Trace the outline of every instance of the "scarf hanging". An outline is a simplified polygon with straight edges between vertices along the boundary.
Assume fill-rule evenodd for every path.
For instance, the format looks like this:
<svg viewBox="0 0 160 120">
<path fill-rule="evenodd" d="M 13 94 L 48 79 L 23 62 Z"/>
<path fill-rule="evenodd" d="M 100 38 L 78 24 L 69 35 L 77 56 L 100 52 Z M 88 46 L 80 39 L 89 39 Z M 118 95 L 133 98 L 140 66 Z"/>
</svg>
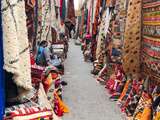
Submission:
<svg viewBox="0 0 160 120">
<path fill-rule="evenodd" d="M 21 1 L 17 0 L 12 0 L 7 2 L 4 0 L 2 0 L 2 15 L 3 33 L 4 38 L 3 42 L 4 58 L 4 68 L 7 72 L 11 72 L 14 76 L 13 78 L 15 83 L 20 87 L 26 89 L 24 90 L 29 90 L 32 88 L 31 79 L 31 69 L 30 62 L 29 47 L 27 33 L 26 22 L 25 5 L 24 0 Z M 15 7 L 10 7 L 10 6 L 14 6 Z"/>
</svg>

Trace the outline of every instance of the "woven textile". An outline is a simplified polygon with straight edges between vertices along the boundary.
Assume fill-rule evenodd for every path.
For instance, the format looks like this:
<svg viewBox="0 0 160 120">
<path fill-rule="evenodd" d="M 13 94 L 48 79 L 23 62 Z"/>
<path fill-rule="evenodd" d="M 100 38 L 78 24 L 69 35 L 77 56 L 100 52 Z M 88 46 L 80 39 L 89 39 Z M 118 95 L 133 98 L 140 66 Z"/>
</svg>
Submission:
<svg viewBox="0 0 160 120">
<path fill-rule="evenodd" d="M 8 2 L 7 2 L 4 0 L 2 0 L 2 17 L 3 31 L 4 41 L 3 39 L 4 51 L 4 69 L 9 72 L 13 73 L 14 77 L 15 78 L 13 78 L 16 84 L 21 87 L 28 90 L 32 88 L 31 81 L 31 70 L 30 61 L 29 48 L 27 33 L 26 22 L 25 5 L 24 0 L 18 1 L 20 0 L 8 0 Z"/>
<path fill-rule="evenodd" d="M 37 32 L 36 35 L 37 33 L 36 40 L 39 41 L 40 41 L 41 37 L 41 33 L 42 23 L 42 0 L 38 0 L 37 3 L 38 1 L 37 12 L 38 24 L 37 28 Z"/>
<path fill-rule="evenodd" d="M 98 59 L 99 58 L 100 54 L 104 48 L 105 46 L 104 41 L 105 40 L 105 36 L 107 36 L 105 35 L 105 17 L 106 17 L 106 11 L 105 10 L 103 16 L 102 16 L 102 20 L 100 25 L 99 35 L 98 35 L 98 41 L 97 42 L 96 58 Z M 108 11 L 108 12 L 110 12 Z M 109 9 L 108 9 L 109 10 Z M 108 17 L 108 16 L 107 17 Z"/>
<path fill-rule="evenodd" d="M 93 31 L 93 35 L 96 35 L 97 34 L 98 24 L 99 14 L 100 8 L 100 4 L 101 0 L 97 0 L 96 2 L 96 6 L 94 16 L 94 20 Z"/>
<path fill-rule="evenodd" d="M 56 4 L 55 4 L 54 0 L 51 0 L 51 12 L 50 11 L 51 27 L 52 27 L 58 32 L 60 31 L 60 11 L 59 10 L 57 11 L 55 10 L 55 6 Z M 58 16 L 56 14 L 58 14 Z M 57 13 L 56 13 L 57 12 Z M 57 16 L 57 17 L 56 16 Z M 57 37 L 58 37 L 58 36 Z"/>
<path fill-rule="evenodd" d="M 50 14 L 51 10 L 51 7 L 49 1 L 50 0 L 42 0 L 42 23 L 41 36 L 40 40 L 48 40 L 46 41 L 51 40 L 50 36 L 51 38 L 51 29 L 50 31 L 51 27 L 50 24 L 51 26 L 51 18 L 50 20 L 51 16 L 51 12 Z"/>
<path fill-rule="evenodd" d="M 33 41 L 35 35 L 34 32 L 35 32 L 34 25 L 34 21 L 35 15 L 36 15 L 34 10 L 35 8 L 35 2 L 37 1 L 33 0 L 25 0 L 25 8 L 27 19 L 27 24 L 28 34 L 28 38 L 30 42 L 34 42 Z"/>
<path fill-rule="evenodd" d="M 137 76 L 140 72 L 140 56 L 141 38 L 141 0 L 131 0 L 129 1 L 127 17 L 126 21 L 126 25 L 124 39 L 123 59 L 123 64 L 124 70 L 126 74 L 137 74 Z"/>
<path fill-rule="evenodd" d="M 147 93 L 143 92 L 141 97 L 135 110 L 134 115 L 134 120 L 139 120 L 137 119 L 143 117 L 141 115 L 146 107 L 150 106 L 151 104 L 151 99 L 149 95 Z"/>
<path fill-rule="evenodd" d="M 32 107 L 28 108 L 20 108 L 13 111 L 8 114 L 10 114 L 12 115 L 8 118 L 3 119 L 5 120 L 34 120 L 41 119 L 48 120 L 53 118 L 53 113 L 50 109 L 35 107 Z"/>
<path fill-rule="evenodd" d="M 69 6 L 67 12 L 67 18 L 72 21 L 72 22 L 75 26 L 76 23 L 75 16 L 74 4 L 74 0 L 68 0 L 67 6 L 68 5 Z"/>
<path fill-rule="evenodd" d="M 158 80 L 159 80 L 160 76 L 160 1 L 158 0 L 143 0 L 143 33 L 142 50 L 142 72 L 146 74 L 144 75 L 150 75 L 151 79 Z"/>
<path fill-rule="evenodd" d="M 60 13 L 61 21 L 64 22 L 66 15 L 66 1 L 65 0 L 61 0 Z"/>
</svg>

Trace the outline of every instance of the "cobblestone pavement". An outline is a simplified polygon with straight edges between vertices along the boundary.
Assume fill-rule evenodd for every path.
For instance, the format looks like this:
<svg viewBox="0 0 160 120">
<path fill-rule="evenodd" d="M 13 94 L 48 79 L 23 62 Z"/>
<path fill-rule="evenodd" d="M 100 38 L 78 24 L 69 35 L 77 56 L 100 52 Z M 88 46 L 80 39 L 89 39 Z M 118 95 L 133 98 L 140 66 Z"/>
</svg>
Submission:
<svg viewBox="0 0 160 120">
<path fill-rule="evenodd" d="M 105 89 L 104 86 L 98 84 L 95 79 L 90 73 L 92 67 L 91 63 L 85 63 L 83 60 L 82 53 L 80 49 L 80 46 L 75 46 L 73 42 L 74 41 L 71 41 L 67 60 L 65 62 L 65 76 L 64 74 L 63 80 L 67 81 L 69 85 L 64 88 L 64 95 L 63 99 L 70 109 L 70 113 L 65 114 L 63 118 L 61 119 L 66 120 L 122 120 L 122 117 L 120 112 L 115 103 L 110 101 L 109 100 Z"/>
</svg>

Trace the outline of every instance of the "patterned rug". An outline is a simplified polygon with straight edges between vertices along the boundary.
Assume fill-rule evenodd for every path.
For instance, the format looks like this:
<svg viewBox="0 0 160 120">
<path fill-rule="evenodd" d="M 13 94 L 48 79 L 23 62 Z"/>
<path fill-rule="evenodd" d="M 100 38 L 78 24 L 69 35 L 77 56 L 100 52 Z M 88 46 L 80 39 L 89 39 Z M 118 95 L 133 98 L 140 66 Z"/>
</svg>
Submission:
<svg viewBox="0 0 160 120">
<path fill-rule="evenodd" d="M 142 71 L 145 75 L 149 75 L 153 80 L 160 80 L 160 1 L 158 0 L 143 0 L 143 32 L 142 49 Z"/>
<path fill-rule="evenodd" d="M 123 67 L 126 74 L 137 74 L 137 76 L 140 72 L 140 57 L 141 39 L 141 0 L 130 0 L 129 3 L 128 7 L 128 11 L 126 21 L 126 25 L 124 39 L 125 39 L 124 43 L 123 56 Z"/>
</svg>

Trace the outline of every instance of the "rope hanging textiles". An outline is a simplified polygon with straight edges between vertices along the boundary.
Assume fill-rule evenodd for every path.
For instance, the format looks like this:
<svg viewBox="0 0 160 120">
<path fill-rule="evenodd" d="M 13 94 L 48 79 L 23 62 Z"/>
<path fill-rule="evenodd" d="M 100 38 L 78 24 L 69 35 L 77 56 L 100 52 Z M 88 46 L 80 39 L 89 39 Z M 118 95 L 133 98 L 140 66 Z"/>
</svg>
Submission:
<svg viewBox="0 0 160 120">
<path fill-rule="evenodd" d="M 143 29 L 142 52 L 142 72 L 146 74 L 144 75 L 150 75 L 151 78 L 155 80 L 160 80 L 160 0 L 143 0 Z"/>
</svg>

